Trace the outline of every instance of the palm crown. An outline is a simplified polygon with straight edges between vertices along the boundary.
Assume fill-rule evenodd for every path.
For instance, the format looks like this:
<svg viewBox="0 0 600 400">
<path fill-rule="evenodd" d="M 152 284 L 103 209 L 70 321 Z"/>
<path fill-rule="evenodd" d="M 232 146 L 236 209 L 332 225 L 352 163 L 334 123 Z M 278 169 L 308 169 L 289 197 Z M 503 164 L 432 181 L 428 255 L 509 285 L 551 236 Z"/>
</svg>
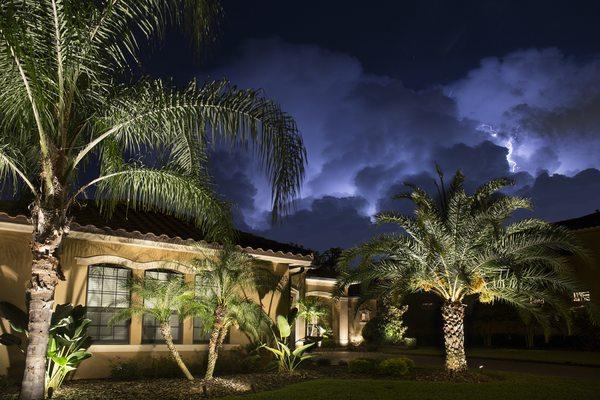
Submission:
<svg viewBox="0 0 600 400">
<path fill-rule="evenodd" d="M 251 340 L 256 341 L 265 335 L 271 327 L 272 322 L 261 306 L 249 299 L 246 293 L 250 291 L 256 291 L 257 287 L 265 287 L 259 283 L 264 277 L 268 283 L 274 280 L 268 276 L 272 272 L 256 265 L 252 257 L 245 253 L 238 251 L 232 245 L 226 245 L 214 255 L 209 255 L 195 260 L 192 266 L 196 271 L 198 314 L 203 320 L 206 330 L 210 331 L 208 362 L 205 378 L 212 379 L 214 370 L 218 356 L 218 351 L 231 327 L 237 327 L 248 335 Z"/>
<path fill-rule="evenodd" d="M 410 193 L 398 195 L 397 199 L 409 199 L 415 206 L 414 217 L 391 212 L 383 212 L 376 216 L 377 222 L 396 225 L 403 229 L 403 234 L 386 234 L 344 252 L 339 261 L 346 270 L 339 282 L 340 288 L 359 281 L 362 285 L 364 297 L 379 298 L 388 297 L 396 299 L 410 292 L 432 292 L 444 300 L 444 316 L 460 325 L 460 329 L 449 329 L 462 334 L 463 302 L 467 296 L 486 303 L 501 301 L 532 312 L 542 323 L 547 317 L 539 303 L 544 303 L 568 318 L 568 300 L 578 285 L 568 273 L 567 256 L 574 254 L 584 255 L 571 234 L 564 228 L 536 219 L 511 220 L 513 213 L 518 210 L 531 208 L 530 200 L 501 194 L 499 190 L 512 183 L 506 179 L 495 179 L 481 186 L 471 196 L 466 193 L 463 186 L 464 176 L 458 171 L 446 190 L 441 176 L 440 200 L 436 201 L 422 189 L 411 185 Z M 462 361 L 448 368 L 464 369 L 467 365 L 459 351 Z M 347 268 L 358 260 L 359 265 L 354 271 Z"/>
<path fill-rule="evenodd" d="M 194 217 L 210 236 L 217 237 L 230 228 L 228 207 L 213 193 L 206 167 L 208 144 L 217 140 L 228 144 L 251 143 L 271 182 L 274 215 L 285 212 L 300 186 L 304 171 L 305 157 L 303 144 L 293 120 L 258 91 L 239 89 L 223 80 L 200 85 L 193 82 L 181 91 L 152 78 L 136 79 L 128 67 L 138 61 L 141 39 L 151 39 L 161 35 L 167 26 L 184 22 L 197 42 L 207 41 L 214 36 L 215 18 L 221 13 L 217 1 L 170 0 L 108 1 L 76 0 L 6 0 L 0 6 L 0 171 L 3 181 L 11 180 L 14 187 L 26 188 L 36 199 L 36 206 L 43 208 L 63 208 L 57 217 L 62 224 L 70 205 L 93 186 L 96 198 L 111 205 L 113 201 L 127 200 L 131 206 L 149 207 L 187 218 Z M 97 163 L 99 168 L 94 179 L 83 180 Z"/>
</svg>

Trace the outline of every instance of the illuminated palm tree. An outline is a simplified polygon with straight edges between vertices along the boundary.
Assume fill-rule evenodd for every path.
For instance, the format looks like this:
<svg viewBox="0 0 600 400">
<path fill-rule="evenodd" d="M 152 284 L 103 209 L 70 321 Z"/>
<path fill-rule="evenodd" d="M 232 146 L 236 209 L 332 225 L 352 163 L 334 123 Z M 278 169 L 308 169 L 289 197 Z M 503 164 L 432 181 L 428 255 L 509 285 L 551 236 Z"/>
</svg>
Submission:
<svg viewBox="0 0 600 400">
<path fill-rule="evenodd" d="M 194 379 L 186 366 L 174 344 L 170 324 L 173 313 L 177 313 L 180 320 L 196 315 L 202 311 L 195 299 L 195 294 L 193 286 L 186 284 L 180 276 L 173 276 L 165 280 L 160 280 L 150 276 L 142 278 L 135 278 L 128 282 L 128 287 L 137 301 L 127 308 L 123 309 L 110 320 L 110 324 L 129 319 L 134 315 L 148 315 L 154 317 L 159 326 L 160 332 L 173 358 L 185 376 L 190 381 Z"/>
<path fill-rule="evenodd" d="M 214 255 L 208 255 L 204 258 L 196 259 L 193 265 L 197 275 L 197 314 L 203 321 L 203 325 L 209 332 L 209 343 L 207 368 L 204 379 L 212 379 L 220 349 L 231 327 L 236 327 L 249 335 L 252 339 L 257 340 L 271 328 L 272 322 L 261 306 L 243 294 L 248 291 L 256 291 L 258 277 L 265 276 L 264 269 L 257 266 L 251 256 L 245 253 L 238 251 L 233 246 L 226 246 Z"/>
<path fill-rule="evenodd" d="M 388 212 L 377 215 L 377 222 L 396 224 L 404 230 L 404 234 L 386 234 L 344 252 L 339 263 L 346 268 L 358 261 L 357 269 L 348 269 L 338 283 L 342 287 L 360 281 L 368 298 L 397 298 L 411 292 L 431 292 L 443 300 L 442 310 L 444 339 L 446 354 L 446 370 L 453 372 L 463 372 L 467 367 L 464 345 L 464 328 L 465 298 L 471 297 L 485 303 L 500 301 L 527 310 L 540 322 L 546 323 L 549 316 L 545 311 L 549 306 L 565 318 L 569 317 L 568 299 L 577 286 L 568 274 L 567 255 L 582 253 L 571 234 L 563 228 L 535 219 L 512 220 L 515 210 L 532 208 L 529 200 L 503 195 L 497 192 L 511 183 L 508 179 L 493 180 L 478 188 L 473 195 L 468 195 L 463 188 L 463 174 L 457 172 L 447 191 L 440 172 L 440 198 L 437 203 L 423 189 L 410 185 L 412 192 L 395 197 L 411 200 L 415 205 L 414 217 Z"/>
<path fill-rule="evenodd" d="M 230 209 L 214 194 L 207 169 L 207 156 L 211 146 L 217 142 L 255 151 L 272 185 L 273 216 L 284 213 L 299 189 L 304 174 L 305 151 L 294 121 L 258 91 L 239 89 L 225 81 L 198 84 L 193 82 L 181 90 L 155 79 L 140 78 L 130 69 L 139 62 L 139 45 L 160 36 L 168 26 L 183 25 L 197 45 L 212 39 L 221 9 L 216 1 L 209 0 L 2 0 L 0 4 L 0 177 L 19 197 L 31 199 L 32 243 L 32 275 L 28 286 L 30 338 L 20 399 L 42 399 L 46 349 L 55 288 L 62 277 L 57 252 L 71 225 L 70 211 L 80 197 L 91 192 L 109 214 L 118 201 L 126 201 L 130 207 L 164 212 L 192 220 L 205 231 L 208 239 L 222 238 L 231 232 Z"/>
</svg>

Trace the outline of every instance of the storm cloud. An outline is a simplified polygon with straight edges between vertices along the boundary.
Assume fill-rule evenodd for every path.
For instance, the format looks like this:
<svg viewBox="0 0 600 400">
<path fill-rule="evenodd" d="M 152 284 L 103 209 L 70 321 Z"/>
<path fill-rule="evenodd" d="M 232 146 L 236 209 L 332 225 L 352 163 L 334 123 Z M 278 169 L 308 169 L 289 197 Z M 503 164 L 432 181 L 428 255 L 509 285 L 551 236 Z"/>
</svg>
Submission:
<svg viewBox="0 0 600 400">
<path fill-rule="evenodd" d="M 215 174 L 221 192 L 239 207 L 239 226 L 278 240 L 298 243 L 320 250 L 333 246 L 349 246 L 374 234 L 371 217 L 378 210 L 394 209 L 410 211 L 407 205 L 390 200 L 392 194 L 404 191 L 403 182 L 410 181 L 433 191 L 436 162 L 449 176 L 459 168 L 467 175 L 467 187 L 472 188 L 493 177 L 508 176 L 515 178 L 516 186 L 512 191 L 532 198 L 537 206 L 534 214 L 552 221 L 579 216 L 600 208 L 595 199 L 600 195 L 600 158 L 600 62 L 593 59 L 583 62 L 571 59 L 556 49 L 530 49 L 484 60 L 458 81 L 419 90 L 395 78 L 367 73 L 356 58 L 312 45 L 290 44 L 278 39 L 247 41 L 229 63 L 211 74 L 217 77 L 223 74 L 242 87 L 260 87 L 296 119 L 306 143 L 309 159 L 306 181 L 296 211 L 277 226 L 269 226 L 268 210 L 270 203 L 268 186 L 251 158 L 235 157 L 234 168 L 223 168 Z M 560 197 L 569 194 L 568 202 Z"/>
</svg>

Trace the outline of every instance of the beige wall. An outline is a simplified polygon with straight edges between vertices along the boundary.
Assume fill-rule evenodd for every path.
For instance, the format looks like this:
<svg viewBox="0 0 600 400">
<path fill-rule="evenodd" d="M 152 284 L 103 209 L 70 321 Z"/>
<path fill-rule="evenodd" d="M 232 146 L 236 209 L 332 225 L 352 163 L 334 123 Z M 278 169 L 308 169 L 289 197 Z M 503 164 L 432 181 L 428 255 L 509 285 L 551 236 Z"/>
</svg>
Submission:
<svg viewBox="0 0 600 400">
<path fill-rule="evenodd" d="M 186 280 L 193 281 L 193 273 L 181 265 L 202 254 L 188 246 L 182 246 L 73 232 L 64 241 L 61 254 L 61 263 L 66 280 L 61 282 L 57 288 L 55 298 L 57 304 L 68 303 L 85 305 L 86 299 L 88 265 L 102 263 L 113 263 L 132 269 L 133 273 L 142 275 L 144 270 L 158 268 L 172 269 L 184 273 Z M 24 309 L 25 305 L 24 294 L 27 280 L 30 275 L 31 257 L 29 249 L 30 234 L 20 225 L 22 232 L 0 229 L 0 300 L 10 302 Z M 142 326 L 140 317 L 132 319 L 130 330 L 130 343 L 126 345 L 109 345 L 95 344 L 89 349 L 94 355 L 82 364 L 77 373 L 78 378 L 106 377 L 109 373 L 111 360 L 158 355 L 167 351 L 165 345 L 141 345 Z M 0 375 L 8 373 L 18 375 L 23 365 L 23 357 L 14 347 L 8 348 L 0 344 Z M 206 345 L 193 344 L 193 330 L 192 319 L 183 322 L 182 344 L 178 346 L 185 357 L 194 357 L 206 350 Z M 269 293 L 261 300 L 266 311 L 271 304 L 270 315 L 273 319 L 277 314 L 290 308 L 286 290 L 282 293 Z M 259 263 L 270 266 L 285 281 L 289 273 L 287 263 L 260 260 Z M 230 335 L 230 344 L 226 348 L 245 344 L 249 341 L 243 333 L 233 329 Z M 7 322 L 0 320 L 0 332 L 10 331 Z M 258 293 L 248 293 L 249 297 L 258 303 Z"/>
</svg>

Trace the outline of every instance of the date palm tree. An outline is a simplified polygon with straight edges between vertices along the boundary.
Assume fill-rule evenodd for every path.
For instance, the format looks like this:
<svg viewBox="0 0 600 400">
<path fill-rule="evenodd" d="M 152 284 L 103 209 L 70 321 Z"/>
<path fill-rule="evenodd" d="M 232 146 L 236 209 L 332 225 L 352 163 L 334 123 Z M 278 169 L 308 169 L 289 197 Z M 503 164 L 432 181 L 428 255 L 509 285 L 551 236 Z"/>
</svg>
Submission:
<svg viewBox="0 0 600 400">
<path fill-rule="evenodd" d="M 446 354 L 445 366 L 449 372 L 464 372 L 467 368 L 464 344 L 465 298 L 470 297 L 484 303 L 503 302 L 527 310 L 541 322 L 547 321 L 548 315 L 543 311 L 550 307 L 567 319 L 569 312 L 568 300 L 578 284 L 568 274 L 567 255 L 572 254 L 584 255 L 571 234 L 565 229 L 537 219 L 514 220 L 513 213 L 518 210 L 531 208 L 530 200 L 500 194 L 499 190 L 512 183 L 506 179 L 492 180 L 478 188 L 471 196 L 466 193 L 463 186 L 464 176 L 458 171 L 447 190 L 440 172 L 440 200 L 436 201 L 420 188 L 410 185 L 411 191 L 395 198 L 411 200 L 415 207 L 413 217 L 392 212 L 381 212 L 376 218 L 379 223 L 396 224 L 405 232 L 401 234 L 385 234 L 344 252 L 339 263 L 347 270 L 338 283 L 340 288 L 359 281 L 367 297 L 384 298 L 398 298 L 408 293 L 419 292 L 430 292 L 442 298 L 443 331 Z"/>
<path fill-rule="evenodd" d="M 150 276 L 146 276 L 142 278 L 133 278 L 129 281 L 127 286 L 135 300 L 130 307 L 123 309 L 110 320 L 110 324 L 129 319 L 134 315 L 148 315 L 154 317 L 159 326 L 160 332 L 173 358 L 185 376 L 190 381 L 194 380 L 193 376 L 189 371 L 174 344 L 170 325 L 172 314 L 176 312 L 180 320 L 199 314 L 198 305 L 195 300 L 194 286 L 185 283 L 181 276 L 172 276 L 165 280 L 160 280 Z"/>
<path fill-rule="evenodd" d="M 206 166 L 211 145 L 217 142 L 255 151 L 272 185 L 273 216 L 285 213 L 298 191 L 304 174 L 305 151 L 294 121 L 258 91 L 239 89 L 225 81 L 193 83 L 182 89 L 134 73 L 131 67 L 138 65 L 141 44 L 158 38 L 170 26 L 184 26 L 196 45 L 211 41 L 221 9 L 214 0 L 2 0 L 0 4 L 0 180 L 19 197 L 31 199 L 30 216 L 33 227 L 32 242 L 32 273 L 27 290 L 30 338 L 21 393 L 22 400 L 42 399 L 46 350 L 55 289 L 62 277 L 58 252 L 71 224 L 70 211 L 81 196 L 92 195 L 103 204 L 103 210 L 109 214 L 117 201 L 126 201 L 130 207 L 155 210 L 191 220 L 204 229 L 209 239 L 222 238 L 232 231 L 228 206 L 214 194 Z"/>
<path fill-rule="evenodd" d="M 243 294 L 249 291 L 256 291 L 257 275 L 264 276 L 264 270 L 257 266 L 250 255 L 237 250 L 231 246 L 225 246 L 215 254 L 194 260 L 193 267 L 196 271 L 198 288 L 197 290 L 198 314 L 209 331 L 209 340 L 208 359 L 205 379 L 212 380 L 220 349 L 231 327 L 236 327 L 245 332 L 252 338 L 257 339 L 271 328 L 272 322 L 261 306 Z"/>
</svg>

